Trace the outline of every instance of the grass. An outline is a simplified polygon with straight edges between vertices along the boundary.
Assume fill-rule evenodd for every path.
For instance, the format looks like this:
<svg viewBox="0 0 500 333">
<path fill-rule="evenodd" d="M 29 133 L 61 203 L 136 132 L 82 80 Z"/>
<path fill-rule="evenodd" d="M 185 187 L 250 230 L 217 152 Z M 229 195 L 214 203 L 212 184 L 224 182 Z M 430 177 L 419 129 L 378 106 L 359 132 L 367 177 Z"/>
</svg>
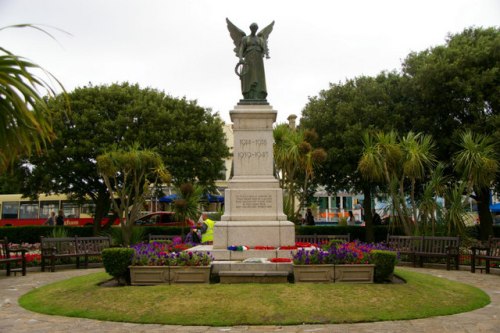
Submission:
<svg viewBox="0 0 500 333">
<path fill-rule="evenodd" d="M 103 288 L 96 285 L 110 278 L 106 273 L 98 273 L 66 280 L 35 289 L 21 297 L 19 301 L 24 308 L 40 313 L 123 322 L 187 325 L 227 326 L 238 325 L 287 325 L 323 323 L 346 323 L 413 319 L 452 314 L 474 310 L 490 303 L 489 296 L 481 290 L 471 286 L 423 274 L 400 270 L 396 273 L 406 280 L 406 284 L 262 284 L 160 285 L 156 286 Z"/>
</svg>

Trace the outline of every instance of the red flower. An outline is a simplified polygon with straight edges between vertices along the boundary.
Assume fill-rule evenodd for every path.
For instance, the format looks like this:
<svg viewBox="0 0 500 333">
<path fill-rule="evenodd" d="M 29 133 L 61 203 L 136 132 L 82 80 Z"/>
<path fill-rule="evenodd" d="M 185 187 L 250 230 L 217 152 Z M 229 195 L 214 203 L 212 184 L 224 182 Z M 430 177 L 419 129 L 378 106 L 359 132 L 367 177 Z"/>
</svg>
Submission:
<svg viewBox="0 0 500 333">
<path fill-rule="evenodd" d="M 274 263 L 285 263 L 293 261 L 289 258 L 271 258 L 270 261 Z"/>
<path fill-rule="evenodd" d="M 313 245 L 311 243 L 307 242 L 296 242 L 296 247 L 312 247 Z"/>
<path fill-rule="evenodd" d="M 276 248 L 272 246 L 271 246 L 255 246 L 254 249 L 257 250 L 272 250 Z"/>
<path fill-rule="evenodd" d="M 297 248 L 297 246 L 283 246 L 279 247 L 279 250 L 296 250 Z"/>
</svg>

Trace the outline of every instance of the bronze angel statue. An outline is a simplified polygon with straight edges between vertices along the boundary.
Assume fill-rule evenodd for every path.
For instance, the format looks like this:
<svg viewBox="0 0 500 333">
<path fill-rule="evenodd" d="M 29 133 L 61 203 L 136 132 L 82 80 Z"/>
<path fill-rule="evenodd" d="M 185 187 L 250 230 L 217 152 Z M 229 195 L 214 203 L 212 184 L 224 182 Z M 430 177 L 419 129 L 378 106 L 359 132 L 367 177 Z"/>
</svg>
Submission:
<svg viewBox="0 0 500 333">
<path fill-rule="evenodd" d="M 236 75 L 240 76 L 242 93 L 245 100 L 266 100 L 267 94 L 264 65 L 263 60 L 264 56 L 269 60 L 269 51 L 267 43 L 268 38 L 273 29 L 274 21 L 257 34 L 258 26 L 256 23 L 251 23 L 250 28 L 251 33 L 248 37 L 245 33 L 226 18 L 228 30 L 235 46 L 234 52 L 239 59 L 239 61 L 235 68 Z"/>
</svg>

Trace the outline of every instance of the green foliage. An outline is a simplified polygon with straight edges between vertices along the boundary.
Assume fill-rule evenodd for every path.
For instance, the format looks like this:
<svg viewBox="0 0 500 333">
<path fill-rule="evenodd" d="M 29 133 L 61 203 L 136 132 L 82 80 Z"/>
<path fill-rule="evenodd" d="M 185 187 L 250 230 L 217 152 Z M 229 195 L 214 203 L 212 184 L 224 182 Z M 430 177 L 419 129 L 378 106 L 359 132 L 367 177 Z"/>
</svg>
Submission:
<svg viewBox="0 0 500 333">
<path fill-rule="evenodd" d="M 395 72 L 387 73 L 383 72 L 376 77 L 360 77 L 348 80 L 344 83 L 330 84 L 329 89 L 322 90 L 317 96 L 311 98 L 302 113 L 300 126 L 307 129 L 315 129 L 319 137 L 317 145 L 327 152 L 326 160 L 321 165 L 316 174 L 319 183 L 325 185 L 326 189 L 332 193 L 342 190 L 363 191 L 365 198 L 369 198 L 376 186 L 380 186 L 381 182 L 368 181 L 360 176 L 358 169 L 358 162 L 363 150 L 362 136 L 364 132 L 389 131 L 393 129 L 403 129 L 402 104 L 405 99 L 402 93 L 406 85 L 406 79 Z M 372 212 L 371 200 L 365 200 L 363 204 L 365 212 Z M 367 232 L 373 233 L 372 225 L 367 224 Z"/>
<path fill-rule="evenodd" d="M 128 266 L 130 266 L 134 254 L 134 250 L 130 248 L 107 248 L 102 251 L 102 258 L 104 267 L 107 273 L 114 277 L 118 282 L 129 284 L 130 280 L 130 274 Z"/>
<path fill-rule="evenodd" d="M 126 246 L 130 245 L 130 239 L 135 221 L 140 218 L 140 213 L 146 198 L 151 196 L 151 187 L 158 181 L 162 184 L 170 181 L 170 175 L 164 167 L 160 156 L 156 153 L 150 150 L 140 150 L 136 144 L 126 150 L 119 149 L 111 151 L 97 157 L 97 165 L 99 173 L 102 177 L 111 197 L 114 210 L 119 216 L 120 224 L 123 235 L 122 240 Z"/>
<path fill-rule="evenodd" d="M 146 228 L 142 227 L 133 227 L 129 236 L 127 234 L 128 240 L 124 240 L 124 233 L 120 227 L 115 227 L 105 232 L 110 235 L 112 240 L 113 245 L 117 246 L 121 246 L 132 245 L 143 242 L 147 236 L 146 232 Z"/>
<path fill-rule="evenodd" d="M 375 264 L 374 281 L 379 283 L 381 282 L 390 281 L 392 277 L 397 260 L 397 256 L 396 252 L 392 251 L 378 250 L 372 250 L 370 253 L 371 259 L 373 264 Z"/>
<path fill-rule="evenodd" d="M 65 100 L 63 96 L 48 99 L 48 105 L 54 110 L 53 125 L 57 138 L 48 148 L 47 152 L 41 157 L 34 156 L 28 160 L 34 167 L 25 170 L 26 174 L 23 185 L 25 194 L 34 196 L 42 192 L 65 193 L 69 188 L 76 199 L 91 199 L 96 206 L 96 229 L 101 218 L 108 214 L 110 207 L 109 194 L 97 172 L 96 157 L 111 150 L 114 145 L 125 147 L 139 141 L 143 149 L 155 149 L 172 175 L 175 183 L 181 183 L 187 180 L 196 180 L 202 185 L 211 186 L 218 177 L 228 153 L 220 117 L 216 114 L 212 115 L 209 109 L 198 106 L 195 101 L 175 98 L 157 90 L 126 83 L 77 88 L 69 94 L 72 111 L 70 115 L 65 114 Z"/>
<path fill-rule="evenodd" d="M 0 227 L 0 238 L 7 237 L 10 242 L 19 243 L 28 243 L 32 244 L 40 242 L 40 237 L 43 236 L 48 237 L 52 237 L 52 232 L 55 227 L 47 226 L 21 226 L 17 227 Z M 82 237 L 88 237 L 93 235 L 93 231 L 92 228 L 86 227 L 80 227 L 64 226 L 57 228 L 65 229 L 69 237 L 77 236 Z"/>
<path fill-rule="evenodd" d="M 174 200 L 173 210 L 174 210 L 177 220 L 184 222 L 188 219 L 195 221 L 197 220 L 200 214 L 199 209 L 199 202 L 203 192 L 203 190 L 200 186 L 189 183 L 183 183 L 176 189 L 176 193 L 178 193 L 179 197 L 178 199 Z M 185 234 L 184 229 L 184 224 L 182 226 L 181 235 L 183 239 Z"/>
<path fill-rule="evenodd" d="M 68 230 L 63 227 L 57 226 L 56 227 L 52 227 L 52 231 L 49 236 L 49 237 L 56 238 L 64 238 L 68 237 Z"/>
<path fill-rule="evenodd" d="M 332 239 L 326 244 L 322 245 L 322 249 L 325 250 L 327 250 L 338 245 L 342 244 L 344 241 L 340 239 Z"/>
<path fill-rule="evenodd" d="M 38 77 L 34 72 L 40 71 L 58 84 L 64 90 L 59 81 L 51 74 L 39 66 L 22 57 L 16 55 L 0 46 L 0 89 L 1 93 L 0 104 L 0 171 L 5 171 L 8 165 L 14 162 L 20 154 L 31 154 L 34 149 L 39 154 L 47 143 L 54 139 L 54 132 L 52 128 L 52 111 L 46 102 L 44 95 L 53 96 L 55 92 L 45 79 Z M 9 28 L 31 28 L 41 31 L 50 36 L 46 31 L 36 26 L 24 24 L 0 28 L 0 31 Z"/>
<path fill-rule="evenodd" d="M 324 149 L 312 147 L 316 144 L 318 137 L 317 133 L 313 130 L 290 128 L 289 124 L 279 124 L 273 131 L 274 143 L 273 150 L 277 177 L 280 181 L 281 186 L 287 190 L 287 193 L 284 197 L 286 215 L 292 220 L 296 215 L 308 202 L 310 182 L 313 180 L 315 171 L 318 167 L 326 158 L 326 153 Z M 300 204 L 299 208 L 295 211 L 295 194 L 297 190 L 301 192 Z"/>
</svg>

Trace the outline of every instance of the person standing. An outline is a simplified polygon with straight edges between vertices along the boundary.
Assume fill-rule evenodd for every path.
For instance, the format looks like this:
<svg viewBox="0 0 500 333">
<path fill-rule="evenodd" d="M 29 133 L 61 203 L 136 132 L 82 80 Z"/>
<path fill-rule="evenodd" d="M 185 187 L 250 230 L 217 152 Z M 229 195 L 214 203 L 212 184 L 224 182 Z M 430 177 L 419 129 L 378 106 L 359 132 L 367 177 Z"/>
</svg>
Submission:
<svg viewBox="0 0 500 333">
<path fill-rule="evenodd" d="M 381 225 L 382 223 L 382 221 L 380 216 L 373 208 L 372 213 L 372 217 L 373 225 Z"/>
<path fill-rule="evenodd" d="M 307 208 L 305 217 L 306 223 L 306 225 L 315 225 L 315 223 L 314 216 L 313 216 L 311 208 Z"/>
<path fill-rule="evenodd" d="M 64 224 L 64 215 L 63 210 L 59 210 L 56 220 L 56 225 L 59 226 L 63 226 Z"/>
<path fill-rule="evenodd" d="M 348 214 L 347 225 L 352 226 L 356 225 L 355 224 L 355 219 L 352 211 L 349 211 Z"/>
<path fill-rule="evenodd" d="M 54 226 L 56 222 L 55 212 L 53 211 L 52 211 L 49 216 L 47 220 L 44 224 L 50 226 Z"/>
</svg>

